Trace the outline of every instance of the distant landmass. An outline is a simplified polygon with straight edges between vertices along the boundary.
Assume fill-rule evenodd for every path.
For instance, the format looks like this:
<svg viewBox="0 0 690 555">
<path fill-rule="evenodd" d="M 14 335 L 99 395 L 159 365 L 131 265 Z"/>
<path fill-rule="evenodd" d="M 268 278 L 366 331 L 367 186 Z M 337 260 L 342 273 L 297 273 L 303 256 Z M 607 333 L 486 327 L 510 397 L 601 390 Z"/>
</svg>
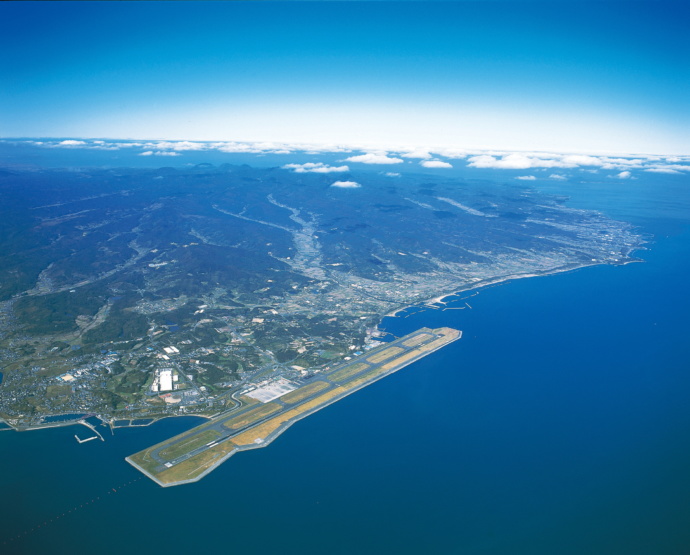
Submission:
<svg viewBox="0 0 690 555">
<path fill-rule="evenodd" d="M 92 169 L 7 168 L 0 173 L 1 198 L 0 240 L 0 417 L 17 429 L 59 424 L 93 414 L 117 427 L 177 414 L 216 415 L 241 408 L 240 393 L 275 383 L 302 383 L 366 352 L 385 339 L 377 326 L 385 315 L 422 303 L 443 309 L 442 296 L 508 279 L 564 271 L 590 265 L 627 263 L 643 240 L 630 226 L 595 212 L 567 207 L 565 198 L 542 194 L 529 187 L 415 175 L 355 172 L 333 176 L 274 168 L 203 164 L 191 167 Z"/>
</svg>

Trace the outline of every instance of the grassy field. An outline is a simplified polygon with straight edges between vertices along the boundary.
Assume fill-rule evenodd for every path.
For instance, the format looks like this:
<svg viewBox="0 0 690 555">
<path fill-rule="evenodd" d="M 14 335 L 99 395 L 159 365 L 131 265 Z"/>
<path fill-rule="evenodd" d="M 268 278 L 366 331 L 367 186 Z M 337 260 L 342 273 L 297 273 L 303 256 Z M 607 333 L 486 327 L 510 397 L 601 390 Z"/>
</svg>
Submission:
<svg viewBox="0 0 690 555">
<path fill-rule="evenodd" d="M 292 409 L 280 416 L 285 416 L 284 420 L 289 420 L 311 410 L 340 395 L 346 391 L 346 389 L 342 387 L 337 387 L 334 389 L 330 390 L 323 394 Z"/>
<path fill-rule="evenodd" d="M 268 403 L 250 410 L 224 422 L 223 423 L 223 427 L 234 430 L 247 426 L 283 409 L 279 404 L 273 403 Z"/>
<path fill-rule="evenodd" d="M 153 446 L 129 457 L 135 463 L 143 468 L 150 473 L 155 474 L 154 470 L 160 463 L 150 457 L 150 452 L 157 448 L 162 447 L 164 452 L 172 448 L 180 442 L 193 441 L 195 437 L 206 433 L 211 422 L 207 422 Z M 207 442 L 212 440 L 208 439 Z"/>
<path fill-rule="evenodd" d="M 367 361 L 374 363 L 379 363 L 383 361 L 391 358 L 399 354 L 405 350 L 399 347 L 394 346 L 367 357 Z"/>
<path fill-rule="evenodd" d="M 407 340 L 402 343 L 405 347 L 413 347 L 431 338 L 431 335 L 425 333 L 421 333 Z"/>
<path fill-rule="evenodd" d="M 295 390 L 281 397 L 280 400 L 288 404 L 295 404 L 328 387 L 329 387 L 329 383 L 318 381 Z"/>
<path fill-rule="evenodd" d="M 392 369 L 401 364 L 411 360 L 420 355 L 423 351 L 419 349 L 414 349 L 407 352 L 403 355 L 398 357 L 394 360 L 388 362 L 382 365 L 381 368 L 382 370 L 387 371 Z"/>
<path fill-rule="evenodd" d="M 426 345 L 421 348 L 411 350 L 389 362 L 375 369 L 360 376 L 356 379 L 346 385 L 347 388 L 354 388 L 378 376 L 386 373 L 400 365 L 408 362 L 441 344 L 445 344 L 448 342 L 442 338 Z"/>
<path fill-rule="evenodd" d="M 220 434 L 214 430 L 207 430 L 191 436 L 187 439 L 174 443 L 167 448 L 159 452 L 160 456 L 168 460 L 172 460 L 182 455 L 200 447 L 220 437 Z"/>
<path fill-rule="evenodd" d="M 313 409 L 328 403 L 329 401 L 347 391 L 345 388 L 337 387 L 319 396 L 288 411 L 274 417 L 258 426 L 252 428 L 233 437 L 232 441 L 238 445 L 249 445 L 255 443 L 257 439 L 265 440 L 270 434 L 279 428 L 282 424 L 295 418 Z"/>
<path fill-rule="evenodd" d="M 250 445 L 257 443 L 257 440 L 265 440 L 269 435 L 280 427 L 286 420 L 279 415 L 257 426 L 239 434 L 233 437 L 232 442 L 240 446 Z"/>
<path fill-rule="evenodd" d="M 134 455 L 130 456 L 130 460 L 151 474 L 155 476 L 155 470 L 159 465 L 159 463 L 150 457 L 150 452 L 153 448 L 149 448 Z"/>
<path fill-rule="evenodd" d="M 348 389 L 353 389 L 389 371 L 391 369 L 382 366 L 377 368 L 360 376 L 345 385 Z"/>
<path fill-rule="evenodd" d="M 196 478 L 220 459 L 235 449 L 236 445 L 231 441 L 227 440 L 199 454 L 157 474 L 156 478 L 164 484 L 168 484 Z"/>
<path fill-rule="evenodd" d="M 365 363 L 360 362 L 349 365 L 344 368 L 333 373 L 328 375 L 328 378 L 334 381 L 344 380 L 356 374 L 370 366 Z"/>
</svg>

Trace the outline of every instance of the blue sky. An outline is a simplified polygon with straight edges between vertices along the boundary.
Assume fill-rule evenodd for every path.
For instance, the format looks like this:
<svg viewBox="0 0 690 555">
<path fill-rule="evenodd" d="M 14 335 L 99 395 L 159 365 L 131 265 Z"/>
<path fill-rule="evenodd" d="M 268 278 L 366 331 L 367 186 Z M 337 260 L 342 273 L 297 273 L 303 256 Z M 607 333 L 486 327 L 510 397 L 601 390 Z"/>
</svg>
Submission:
<svg viewBox="0 0 690 555">
<path fill-rule="evenodd" d="M 690 17 L 687 3 L 474 1 L 470 2 L 227 2 L 1 3 L 0 13 L 0 137 L 79 137 L 351 143 L 387 146 L 437 146 L 558 151 L 690 154 L 690 39 L 685 26 Z"/>
</svg>

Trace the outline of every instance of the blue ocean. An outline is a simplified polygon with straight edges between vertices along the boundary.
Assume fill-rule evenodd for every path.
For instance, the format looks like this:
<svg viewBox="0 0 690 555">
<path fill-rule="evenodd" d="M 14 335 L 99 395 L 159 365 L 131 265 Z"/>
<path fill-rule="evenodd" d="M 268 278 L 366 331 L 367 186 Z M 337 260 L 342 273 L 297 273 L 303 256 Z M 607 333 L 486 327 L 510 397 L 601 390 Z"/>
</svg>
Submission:
<svg viewBox="0 0 690 555">
<path fill-rule="evenodd" d="M 634 224 L 652 239 L 638 255 L 643 263 L 594 267 L 557 275 L 518 280 L 459 296 L 448 305 L 470 309 L 409 311 L 409 317 L 386 318 L 381 326 L 398 336 L 423 326 L 450 326 L 463 330 L 463 339 L 296 424 L 267 448 L 238 454 L 197 484 L 162 489 L 128 465 L 123 457 L 199 422 L 193 418 L 169 419 L 144 428 L 111 431 L 101 428 L 106 441 L 75 442 L 74 433 L 86 438 L 88 430 L 78 426 L 21 433 L 0 429 L 0 550 L 1 554 L 244 553 L 319 554 L 421 554 L 638 555 L 690 553 L 690 298 L 690 207 L 687 181 L 672 178 L 643 183 L 586 184 L 575 194 L 564 185 L 552 185 L 548 192 L 571 194 L 570 206 L 596 209 Z"/>
</svg>

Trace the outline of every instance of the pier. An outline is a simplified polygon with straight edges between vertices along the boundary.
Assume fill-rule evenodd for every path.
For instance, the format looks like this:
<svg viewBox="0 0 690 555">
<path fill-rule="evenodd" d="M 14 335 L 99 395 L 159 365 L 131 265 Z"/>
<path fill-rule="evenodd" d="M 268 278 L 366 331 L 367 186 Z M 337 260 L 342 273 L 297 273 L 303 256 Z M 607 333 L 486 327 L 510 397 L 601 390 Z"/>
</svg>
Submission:
<svg viewBox="0 0 690 555">
<path fill-rule="evenodd" d="M 87 427 L 96 434 L 96 437 L 94 437 L 88 438 L 84 440 L 80 440 L 75 433 L 75 439 L 76 437 L 80 444 L 81 443 L 94 439 L 98 438 L 102 441 L 105 441 L 103 437 L 100 433 L 96 428 L 96 427 L 91 424 L 85 420 L 79 420 L 78 423 L 83 425 Z"/>
<path fill-rule="evenodd" d="M 93 436 L 83 439 L 79 438 L 76 434 L 74 436 L 75 438 L 80 444 L 83 443 L 96 439 L 98 439 L 98 436 Z"/>
</svg>

